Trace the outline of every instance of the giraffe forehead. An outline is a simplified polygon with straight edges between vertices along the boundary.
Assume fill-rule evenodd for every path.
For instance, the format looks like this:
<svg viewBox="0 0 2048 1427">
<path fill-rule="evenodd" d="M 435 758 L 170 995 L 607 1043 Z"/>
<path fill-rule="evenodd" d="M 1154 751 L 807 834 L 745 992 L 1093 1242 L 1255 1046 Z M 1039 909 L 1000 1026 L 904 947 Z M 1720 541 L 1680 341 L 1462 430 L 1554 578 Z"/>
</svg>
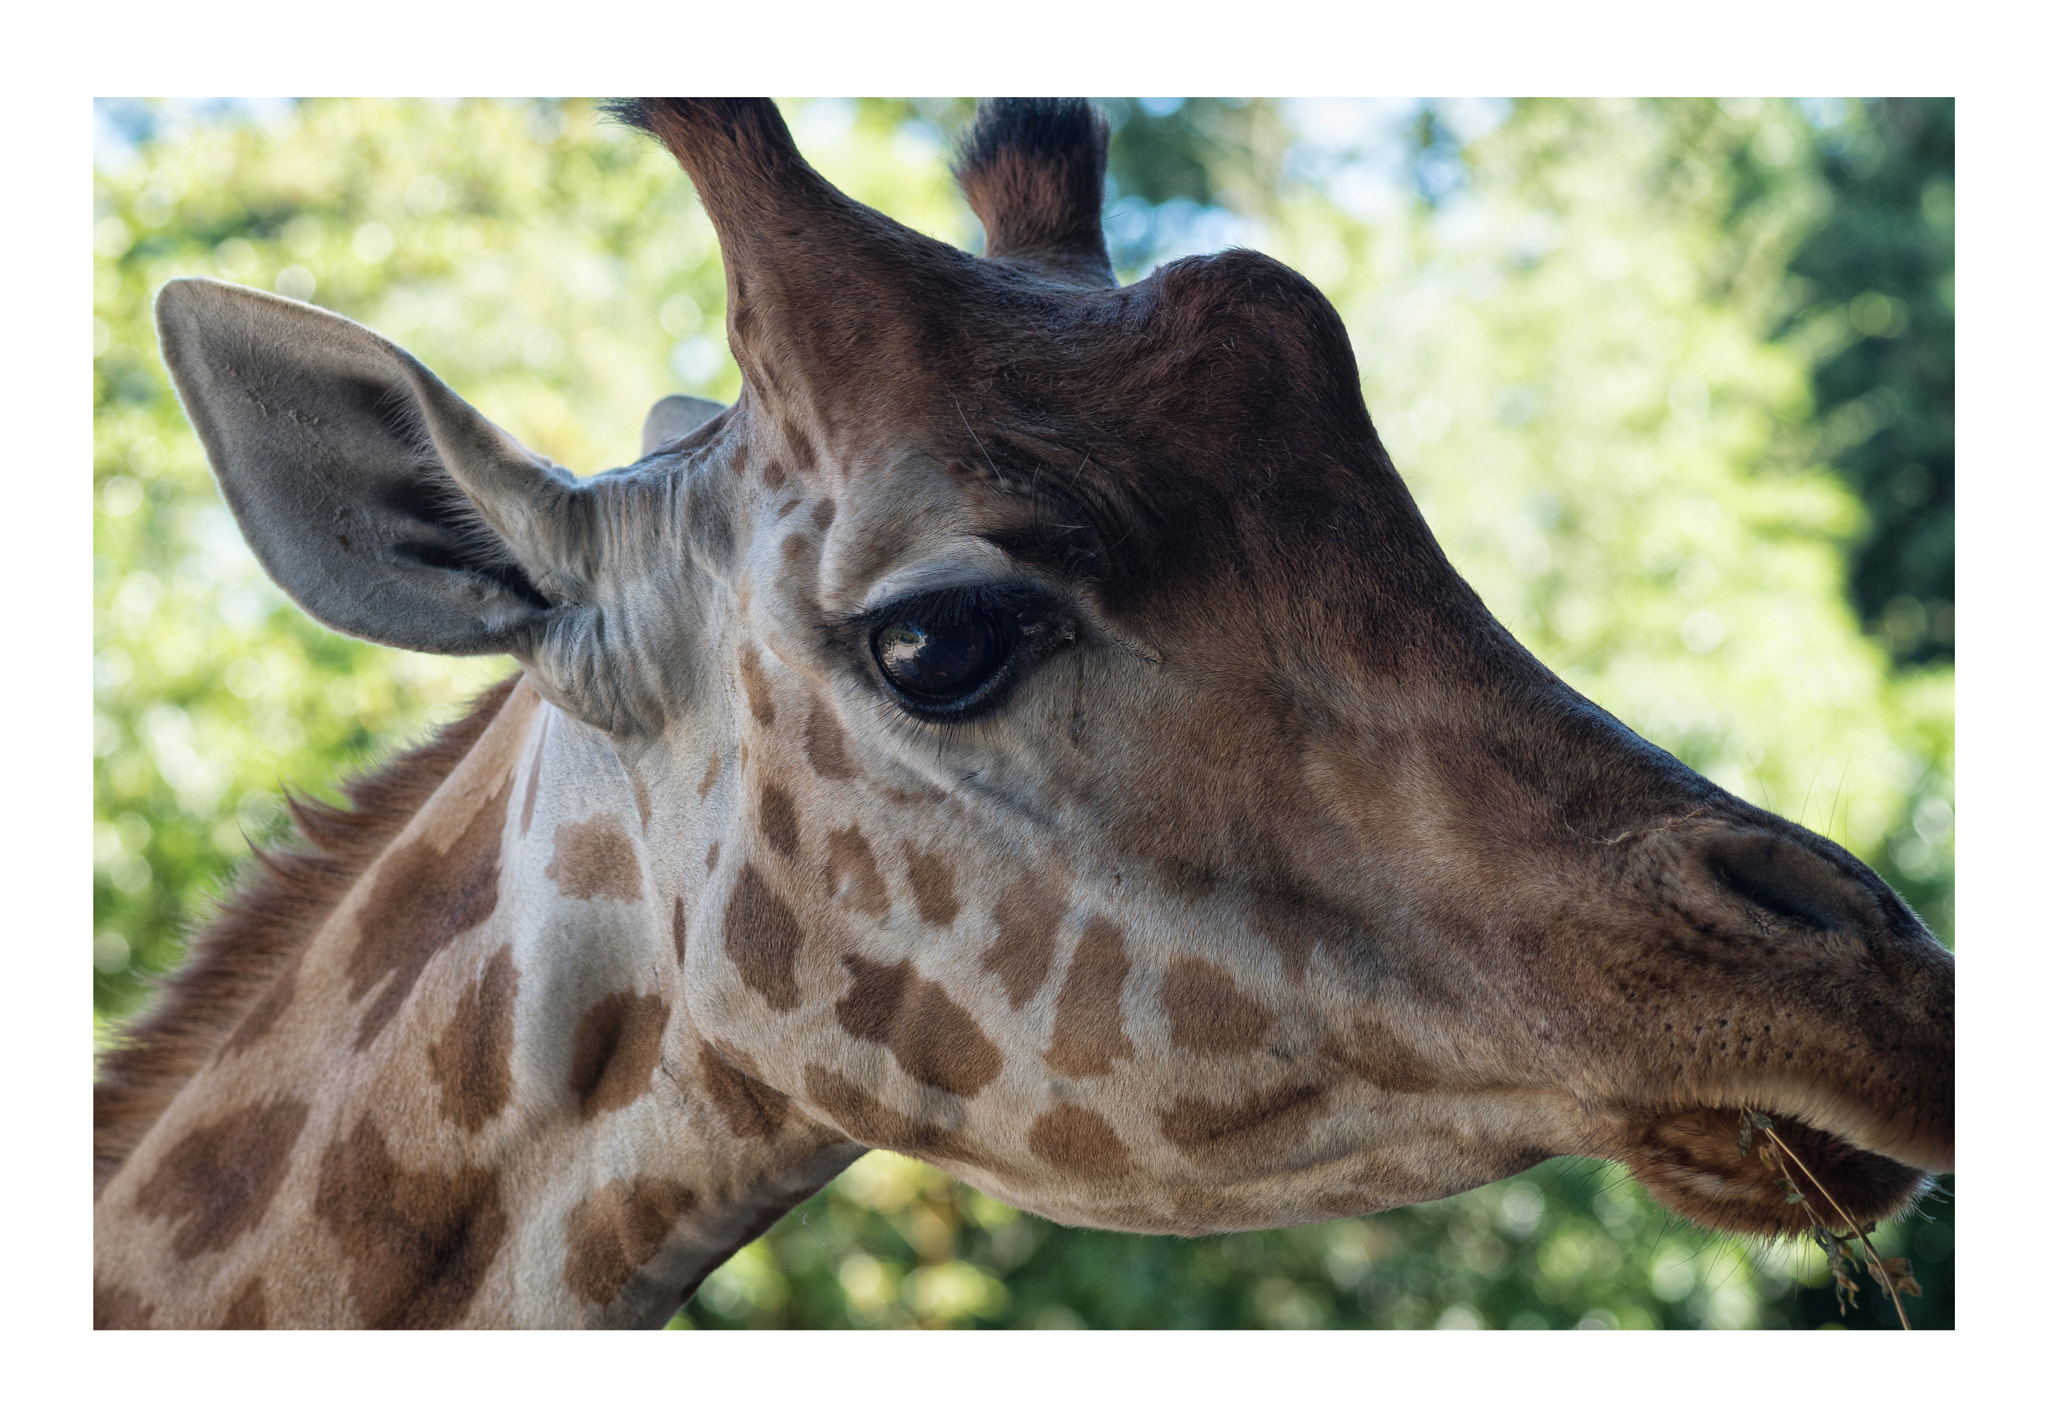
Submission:
<svg viewBox="0 0 2048 1427">
<path fill-rule="evenodd" d="M 1016 579 L 1022 570 L 988 535 L 1015 523 L 1028 511 L 1021 501 L 1004 494 L 981 468 L 916 453 L 866 469 L 843 472 L 835 481 L 820 476 L 808 501 L 781 499 L 770 504 L 772 538 L 759 544 L 777 566 L 795 559 L 816 561 L 816 603 L 830 615 L 876 607 L 909 592 L 952 584 Z"/>
</svg>

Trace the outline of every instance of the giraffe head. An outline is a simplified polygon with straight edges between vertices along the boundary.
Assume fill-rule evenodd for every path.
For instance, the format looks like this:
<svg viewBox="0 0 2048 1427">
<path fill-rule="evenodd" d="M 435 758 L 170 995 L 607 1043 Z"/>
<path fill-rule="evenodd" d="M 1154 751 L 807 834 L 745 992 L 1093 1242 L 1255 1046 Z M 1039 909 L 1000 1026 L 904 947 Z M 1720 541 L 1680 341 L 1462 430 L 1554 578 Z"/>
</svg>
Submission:
<svg viewBox="0 0 2048 1427">
<path fill-rule="evenodd" d="M 957 172 L 989 238 L 983 258 L 923 237 L 844 197 L 807 166 L 766 102 L 647 100 L 625 111 L 681 160 L 719 232 L 743 394 L 730 410 L 675 397 L 655 409 L 639 462 L 579 483 L 489 423 L 401 350 L 332 314 L 216 283 L 172 283 L 158 303 L 164 352 L 231 504 L 268 570 L 314 616 L 364 638 L 446 653 L 511 652 L 558 714 L 605 734 L 631 776 L 649 875 L 670 900 L 688 1018 L 722 1073 L 766 1086 L 857 1141 L 928 1157 L 999 1197 L 1066 1222 L 1181 1232 L 1306 1222 L 1443 1196 L 1568 1152 L 1623 1159 L 1667 1202 L 1704 1223 L 1766 1233 L 1806 1222 L 1739 1137 L 1739 1111 L 1755 1107 L 1858 1222 L 1899 1210 L 1952 1161 L 1953 960 L 1882 881 L 1840 848 L 1714 787 L 1564 685 L 1504 632 L 1447 562 L 1373 432 L 1342 323 L 1306 279 L 1249 251 L 1180 261 L 1118 288 L 1098 222 L 1107 131 L 1085 106 L 1037 101 L 984 108 Z"/>
</svg>

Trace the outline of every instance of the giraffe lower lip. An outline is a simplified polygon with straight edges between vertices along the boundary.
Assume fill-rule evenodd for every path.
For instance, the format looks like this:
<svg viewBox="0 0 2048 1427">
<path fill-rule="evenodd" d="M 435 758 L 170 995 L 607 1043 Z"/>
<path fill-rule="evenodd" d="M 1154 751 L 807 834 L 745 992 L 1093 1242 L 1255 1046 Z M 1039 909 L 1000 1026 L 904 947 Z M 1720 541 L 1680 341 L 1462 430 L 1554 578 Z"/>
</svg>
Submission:
<svg viewBox="0 0 2048 1427">
<path fill-rule="evenodd" d="M 1629 1140 L 1614 1157 L 1626 1164 L 1646 1189 L 1664 1205 L 1707 1227 L 1743 1233 L 1774 1235 L 1868 1224 L 1892 1217 L 1912 1205 L 1934 1182 L 1926 1171 L 1856 1146 L 1845 1139 L 1787 1115 L 1771 1114 L 1769 1132 L 1753 1126 L 1745 1137 L 1741 1110 L 1703 1107 L 1644 1116 L 1631 1124 Z"/>
</svg>

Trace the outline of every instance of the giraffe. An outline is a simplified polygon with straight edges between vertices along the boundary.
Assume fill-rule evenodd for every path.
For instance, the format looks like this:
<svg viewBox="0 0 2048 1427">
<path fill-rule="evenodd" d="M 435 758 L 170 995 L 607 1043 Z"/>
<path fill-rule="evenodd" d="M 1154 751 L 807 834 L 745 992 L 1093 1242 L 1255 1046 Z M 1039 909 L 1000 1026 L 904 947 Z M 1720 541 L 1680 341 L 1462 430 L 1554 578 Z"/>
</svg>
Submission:
<svg viewBox="0 0 2048 1427">
<path fill-rule="evenodd" d="M 718 232 L 743 393 L 732 407 L 671 396 L 650 413 L 639 461 L 580 482 L 484 419 L 404 351 L 333 313 L 208 280 L 169 283 L 156 308 L 164 357 L 230 506 L 266 571 L 314 617 L 355 636 L 443 654 L 511 653 L 521 669 L 433 742 L 353 785 L 348 808 L 294 804 L 300 843 L 262 854 L 150 1018 L 102 1066 L 95 1092 L 95 1323 L 104 1326 L 651 1326 L 665 1321 L 714 1267 L 873 1146 L 922 1157 L 1006 1202 L 1065 1223 L 1178 1235 L 1314 1222 L 1450 1195 L 1568 1152 L 1620 1160 L 1665 1204 L 1709 1226 L 1768 1235 L 1807 1222 L 1737 1137 L 1740 1109 L 1760 1108 L 1859 1223 L 1903 1210 L 1953 1161 L 1953 959 L 1881 880 L 1832 842 L 1740 801 L 1626 730 L 1522 650 L 1448 564 L 1373 431 L 1342 323 L 1304 278 L 1254 252 L 1182 260 L 1118 287 L 1099 226 L 1107 128 L 1085 104 L 1002 100 L 980 109 L 955 172 L 988 237 L 977 258 L 848 200 L 808 167 L 768 101 L 656 99 L 618 106 L 680 161 Z"/>
</svg>

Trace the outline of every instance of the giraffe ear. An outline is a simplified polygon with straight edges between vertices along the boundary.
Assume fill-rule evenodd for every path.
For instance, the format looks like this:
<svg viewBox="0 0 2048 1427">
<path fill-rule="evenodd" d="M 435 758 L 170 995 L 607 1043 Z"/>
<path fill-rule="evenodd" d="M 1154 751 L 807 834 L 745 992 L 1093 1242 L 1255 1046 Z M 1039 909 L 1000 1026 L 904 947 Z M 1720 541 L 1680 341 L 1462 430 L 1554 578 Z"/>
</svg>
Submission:
<svg viewBox="0 0 2048 1427">
<path fill-rule="evenodd" d="M 450 655 L 525 651 L 553 606 L 542 588 L 572 522 L 564 514 L 580 493 L 564 473 L 528 451 L 457 397 L 417 360 L 379 336 L 332 313 L 248 289 L 195 278 L 166 284 L 155 305 L 163 356 L 233 514 L 265 570 L 311 615 L 336 629 L 383 644 Z"/>
<path fill-rule="evenodd" d="M 685 395 L 676 394 L 663 397 L 654 404 L 644 422 L 640 455 L 644 458 L 660 448 L 683 438 L 727 409 L 715 402 Z"/>
</svg>

